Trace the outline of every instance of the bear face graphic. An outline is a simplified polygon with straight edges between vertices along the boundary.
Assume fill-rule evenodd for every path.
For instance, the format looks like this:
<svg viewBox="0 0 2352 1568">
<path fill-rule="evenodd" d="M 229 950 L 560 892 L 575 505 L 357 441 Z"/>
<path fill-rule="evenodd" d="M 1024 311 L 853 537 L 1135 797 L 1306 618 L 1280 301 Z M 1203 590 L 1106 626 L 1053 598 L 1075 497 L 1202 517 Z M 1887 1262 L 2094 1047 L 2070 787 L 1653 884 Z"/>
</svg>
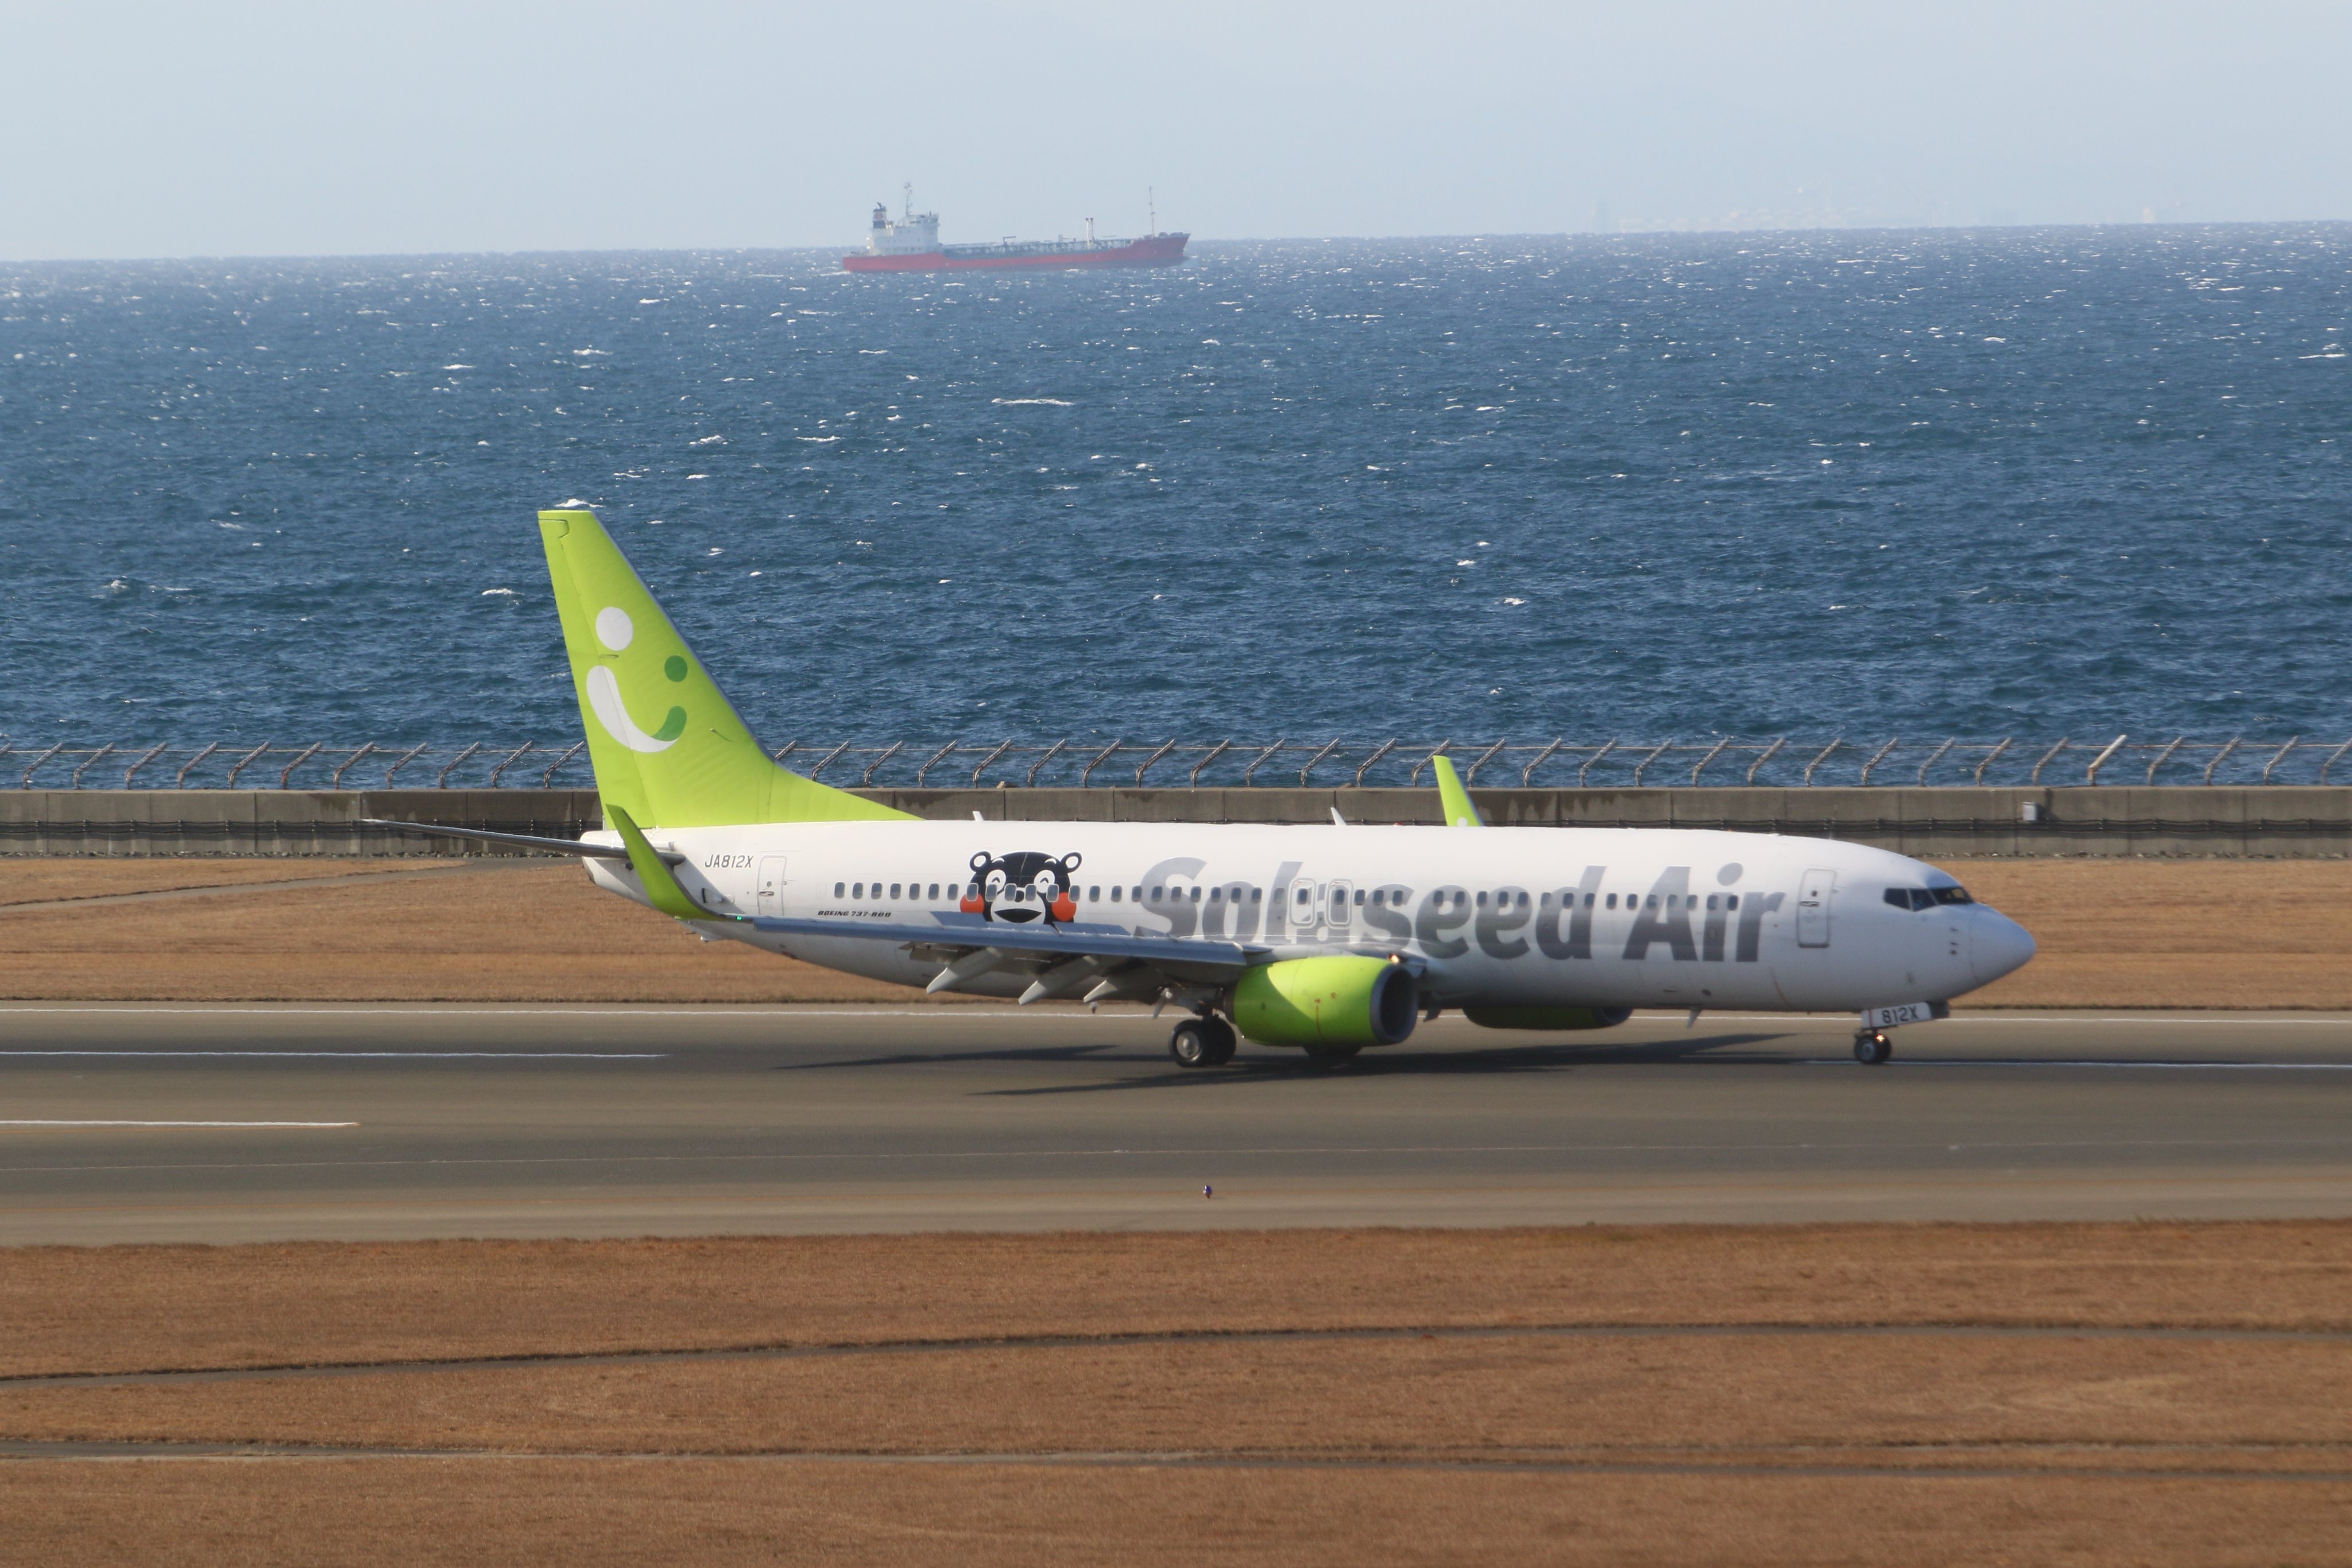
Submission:
<svg viewBox="0 0 2352 1568">
<path fill-rule="evenodd" d="M 971 883 L 980 890 L 976 897 L 968 890 L 960 906 L 964 913 L 979 913 L 985 918 L 1021 925 L 1040 920 L 1053 925 L 1076 919 L 1073 877 L 1082 860 L 1076 852 L 1057 859 L 1034 851 L 997 856 L 982 851 L 971 857 Z"/>
</svg>

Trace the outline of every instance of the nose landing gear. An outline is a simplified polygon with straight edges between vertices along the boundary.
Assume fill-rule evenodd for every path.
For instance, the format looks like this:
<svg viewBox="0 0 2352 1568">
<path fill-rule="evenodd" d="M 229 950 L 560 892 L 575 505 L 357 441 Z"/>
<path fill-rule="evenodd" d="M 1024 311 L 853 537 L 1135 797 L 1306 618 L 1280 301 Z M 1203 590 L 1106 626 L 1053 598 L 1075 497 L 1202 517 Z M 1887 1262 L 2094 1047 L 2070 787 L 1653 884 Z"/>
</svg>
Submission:
<svg viewBox="0 0 2352 1568">
<path fill-rule="evenodd" d="M 1891 1038 L 1884 1030 L 1864 1028 L 1856 1031 L 1853 1043 L 1853 1053 L 1857 1061 L 1866 1065 L 1882 1065 L 1889 1060 L 1892 1052 Z"/>
<path fill-rule="evenodd" d="M 1170 1037 L 1169 1052 L 1178 1066 L 1187 1069 L 1202 1069 L 1224 1065 L 1231 1061 L 1237 1048 L 1237 1036 L 1232 1026 L 1218 1017 L 1211 1015 L 1186 1019 L 1176 1025 Z"/>
</svg>

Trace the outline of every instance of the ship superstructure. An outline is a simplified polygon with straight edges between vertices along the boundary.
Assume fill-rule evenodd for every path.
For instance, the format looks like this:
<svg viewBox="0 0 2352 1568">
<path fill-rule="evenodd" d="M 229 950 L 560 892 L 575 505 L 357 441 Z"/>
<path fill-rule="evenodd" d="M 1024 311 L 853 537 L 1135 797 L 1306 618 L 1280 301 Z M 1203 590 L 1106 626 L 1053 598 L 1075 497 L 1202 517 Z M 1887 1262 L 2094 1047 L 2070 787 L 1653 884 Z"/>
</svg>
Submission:
<svg viewBox="0 0 2352 1568">
<path fill-rule="evenodd" d="M 842 256 L 843 268 L 856 272 L 936 271 L 977 268 L 1147 267 L 1181 263 L 1189 233 L 1161 233 L 1156 230 L 1156 203 L 1150 235 L 1135 239 L 1097 238 L 1089 217 L 1086 238 L 1028 242 L 1010 238 L 987 245 L 942 246 L 939 238 L 940 214 L 914 212 L 908 184 L 900 217 L 893 220 L 885 203 L 874 206 L 866 251 Z"/>
<path fill-rule="evenodd" d="M 939 237 L 940 217 L 937 213 L 914 214 L 911 205 L 911 184 L 906 189 L 906 206 L 902 219 L 893 223 L 886 204 L 877 202 L 873 210 L 866 252 L 867 256 L 928 256 L 941 253 Z M 854 257 L 844 257 L 845 264 Z"/>
</svg>

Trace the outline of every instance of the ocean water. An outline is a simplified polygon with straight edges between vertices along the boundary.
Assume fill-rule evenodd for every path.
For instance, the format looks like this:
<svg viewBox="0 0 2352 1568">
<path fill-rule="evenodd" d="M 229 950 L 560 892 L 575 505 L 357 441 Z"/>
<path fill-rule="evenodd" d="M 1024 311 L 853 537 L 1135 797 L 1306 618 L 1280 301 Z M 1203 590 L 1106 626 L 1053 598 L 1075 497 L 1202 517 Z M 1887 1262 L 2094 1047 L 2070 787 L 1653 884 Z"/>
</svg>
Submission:
<svg viewBox="0 0 2352 1568">
<path fill-rule="evenodd" d="M 531 515 L 543 505 L 591 502 L 768 744 L 1132 737 L 1666 737 L 2352 734 L 2351 226 L 2298 225 L 1199 245 L 1178 270 L 961 278 L 843 276 L 828 253 L 661 254 L 0 266 L 0 732 L 14 745 L 296 740 L 568 745 L 579 733 Z"/>
</svg>

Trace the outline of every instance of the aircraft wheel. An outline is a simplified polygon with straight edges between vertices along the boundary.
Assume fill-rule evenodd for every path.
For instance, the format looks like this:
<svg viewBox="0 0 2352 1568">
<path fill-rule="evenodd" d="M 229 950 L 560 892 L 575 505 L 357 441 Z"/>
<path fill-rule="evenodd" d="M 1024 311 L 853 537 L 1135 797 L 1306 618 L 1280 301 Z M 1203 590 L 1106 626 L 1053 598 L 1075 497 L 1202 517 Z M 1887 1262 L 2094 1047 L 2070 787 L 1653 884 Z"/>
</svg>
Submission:
<svg viewBox="0 0 2352 1568">
<path fill-rule="evenodd" d="M 1188 1019 L 1175 1026 L 1169 1041 L 1169 1052 L 1178 1066 L 1187 1069 L 1199 1069 L 1217 1065 L 1216 1037 L 1206 1019 Z"/>
<path fill-rule="evenodd" d="M 1213 1017 L 1201 1020 L 1203 1028 L 1209 1032 L 1212 1053 L 1205 1065 L 1221 1067 L 1230 1062 L 1237 1051 L 1238 1038 L 1234 1029 L 1223 1020 Z"/>
<path fill-rule="evenodd" d="M 1884 1030 L 1865 1030 L 1857 1032 L 1854 1040 L 1853 1051 L 1857 1061 L 1866 1065 L 1881 1065 L 1889 1060 L 1892 1051 L 1891 1040 Z"/>
<path fill-rule="evenodd" d="M 1309 1062 L 1318 1066 L 1333 1067 L 1352 1060 L 1359 1052 L 1360 1047 L 1321 1044 L 1305 1047 L 1305 1053 Z"/>
</svg>

